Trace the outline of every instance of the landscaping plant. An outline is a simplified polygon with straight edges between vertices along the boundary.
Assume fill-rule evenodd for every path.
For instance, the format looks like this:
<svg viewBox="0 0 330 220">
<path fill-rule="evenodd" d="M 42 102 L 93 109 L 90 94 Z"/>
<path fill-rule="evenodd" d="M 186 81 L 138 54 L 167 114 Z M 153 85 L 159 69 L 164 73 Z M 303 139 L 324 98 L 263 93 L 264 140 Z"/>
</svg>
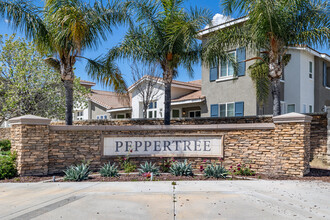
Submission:
<svg viewBox="0 0 330 220">
<path fill-rule="evenodd" d="M 211 164 L 206 167 L 204 171 L 204 175 L 208 178 L 213 177 L 218 179 L 221 178 L 226 178 L 229 172 L 225 168 L 222 164 L 218 165 L 214 164 Z"/>
<path fill-rule="evenodd" d="M 87 163 L 81 163 L 80 165 L 72 166 L 71 166 L 64 171 L 65 175 L 64 180 L 75 181 L 80 181 L 88 179 L 88 175 L 92 172 L 89 169 L 89 164 Z"/>
<path fill-rule="evenodd" d="M 170 168 L 173 163 L 174 162 L 175 162 L 174 158 L 166 158 L 168 159 L 164 159 L 163 158 L 162 163 L 160 167 L 160 170 L 165 173 L 166 173 L 170 172 Z"/>
<path fill-rule="evenodd" d="M 0 140 L 0 151 L 10 151 L 11 148 L 11 144 L 10 140 Z"/>
<path fill-rule="evenodd" d="M 102 177 L 117 177 L 119 176 L 118 171 L 118 166 L 114 165 L 116 164 L 114 163 L 111 165 L 110 161 L 109 163 L 105 164 L 104 165 L 100 170 L 101 171 L 99 171 Z"/>
<path fill-rule="evenodd" d="M 159 174 L 159 168 L 155 166 L 157 165 L 150 163 L 152 162 L 147 163 L 149 162 L 145 162 L 145 164 L 141 164 L 139 169 L 138 170 L 140 175 L 144 174 L 145 173 L 152 173 L 157 176 L 161 174 Z"/>
<path fill-rule="evenodd" d="M 0 180 L 2 179 L 6 179 L 11 178 L 17 175 L 16 162 L 16 153 L 9 153 L 9 155 L 4 155 L 0 154 Z"/>
<path fill-rule="evenodd" d="M 170 169 L 170 173 L 171 173 L 176 176 L 194 176 L 193 171 L 191 163 L 188 164 L 187 160 L 183 161 L 185 162 L 177 162 L 173 163 Z"/>
<path fill-rule="evenodd" d="M 238 164 L 235 166 L 231 166 L 229 172 L 233 175 L 250 176 L 254 176 L 256 172 L 251 169 L 251 165 L 247 166 L 246 164 Z"/>
</svg>

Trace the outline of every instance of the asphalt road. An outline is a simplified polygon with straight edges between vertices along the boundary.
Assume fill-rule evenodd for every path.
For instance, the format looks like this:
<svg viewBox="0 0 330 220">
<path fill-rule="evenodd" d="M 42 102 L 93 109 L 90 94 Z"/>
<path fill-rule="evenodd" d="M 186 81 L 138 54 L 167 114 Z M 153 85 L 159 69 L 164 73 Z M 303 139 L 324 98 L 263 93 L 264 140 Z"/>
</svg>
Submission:
<svg viewBox="0 0 330 220">
<path fill-rule="evenodd" d="M 93 219 L 135 219 L 154 219 L 158 220 L 165 219 L 190 219 L 203 219 L 207 220 L 214 219 L 300 219 L 330 219 L 330 183 L 315 181 L 278 181 L 253 180 L 249 181 L 203 181 L 175 182 L 178 184 L 173 186 L 171 182 L 125 182 L 97 183 L 93 182 L 73 183 L 0 183 L 0 219 Z"/>
</svg>

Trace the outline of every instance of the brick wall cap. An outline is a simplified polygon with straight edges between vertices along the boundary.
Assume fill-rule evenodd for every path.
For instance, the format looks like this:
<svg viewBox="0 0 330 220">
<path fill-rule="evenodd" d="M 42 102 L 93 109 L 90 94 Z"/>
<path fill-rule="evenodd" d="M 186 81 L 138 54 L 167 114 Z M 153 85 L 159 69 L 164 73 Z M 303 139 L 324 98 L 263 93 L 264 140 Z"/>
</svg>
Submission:
<svg viewBox="0 0 330 220">
<path fill-rule="evenodd" d="M 11 125 L 19 124 L 34 125 L 49 125 L 51 121 L 51 119 L 49 119 L 37 116 L 31 115 L 25 115 L 23 116 L 12 118 L 8 120 Z"/>
<path fill-rule="evenodd" d="M 276 123 L 284 123 L 301 122 L 299 123 L 309 122 L 309 123 L 311 122 L 313 117 L 311 116 L 306 115 L 298 113 L 292 112 L 294 113 L 290 113 L 273 117 L 273 122 Z"/>
</svg>

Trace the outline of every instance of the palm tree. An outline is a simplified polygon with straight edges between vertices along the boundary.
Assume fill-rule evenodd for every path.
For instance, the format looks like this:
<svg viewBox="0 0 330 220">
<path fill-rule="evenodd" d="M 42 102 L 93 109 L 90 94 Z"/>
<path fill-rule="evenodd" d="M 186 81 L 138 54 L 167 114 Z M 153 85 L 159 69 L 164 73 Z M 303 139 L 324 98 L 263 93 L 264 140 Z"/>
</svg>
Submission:
<svg viewBox="0 0 330 220">
<path fill-rule="evenodd" d="M 159 64 L 162 70 L 163 79 L 165 88 L 165 100 L 164 125 L 170 125 L 171 97 L 171 85 L 173 78 L 178 75 L 178 67 L 182 65 L 191 75 L 193 72 L 192 65 L 200 60 L 201 47 L 198 43 L 196 37 L 198 31 L 202 26 L 210 21 L 210 15 L 207 10 L 201 10 L 196 8 L 192 9 L 188 12 L 182 6 L 185 0 L 136 0 L 126 2 L 126 7 L 134 12 L 139 26 L 135 27 L 131 27 L 120 44 L 112 49 L 107 55 L 106 59 L 111 60 L 114 58 L 130 58 L 139 61 Z"/>
<path fill-rule="evenodd" d="M 215 57 L 221 57 L 225 51 L 223 48 L 229 48 L 233 46 L 245 46 L 258 55 L 245 61 L 256 60 L 255 64 L 249 67 L 253 81 L 254 79 L 258 101 L 262 101 L 266 99 L 271 89 L 273 100 L 273 115 L 280 115 L 280 80 L 283 73 L 284 67 L 288 62 L 290 58 L 287 53 L 288 47 L 292 46 L 307 45 L 311 46 L 320 45 L 325 45 L 329 46 L 330 27 L 329 4 L 327 1 L 317 0 L 313 1 L 307 0 L 284 1 L 270 0 L 259 1 L 249 0 L 224 0 L 222 4 L 224 7 L 225 14 L 229 15 L 238 10 L 243 15 L 248 16 L 248 20 L 243 24 L 239 24 L 232 27 L 223 29 L 215 32 L 205 46 L 203 57 L 205 63 L 211 65 L 215 62 Z"/>
<path fill-rule="evenodd" d="M 120 12 L 120 6 L 116 1 L 112 4 L 103 5 L 100 1 L 91 5 L 79 0 L 46 0 L 44 8 L 39 8 L 27 1 L 19 0 L 0 1 L 0 15 L 7 18 L 10 24 L 15 28 L 25 32 L 26 36 L 34 41 L 39 51 L 46 55 L 51 56 L 44 60 L 59 72 L 66 91 L 66 125 L 72 125 L 73 95 L 74 65 L 79 58 L 87 59 L 88 63 L 86 69 L 92 79 L 96 80 L 106 85 L 111 86 L 118 91 L 123 91 L 126 87 L 120 72 L 114 63 L 108 61 L 106 67 L 99 62 L 80 56 L 85 49 L 96 48 L 101 41 L 107 39 L 107 33 L 111 33 L 113 27 L 120 23 L 125 21 L 125 15 L 124 11 Z"/>
</svg>

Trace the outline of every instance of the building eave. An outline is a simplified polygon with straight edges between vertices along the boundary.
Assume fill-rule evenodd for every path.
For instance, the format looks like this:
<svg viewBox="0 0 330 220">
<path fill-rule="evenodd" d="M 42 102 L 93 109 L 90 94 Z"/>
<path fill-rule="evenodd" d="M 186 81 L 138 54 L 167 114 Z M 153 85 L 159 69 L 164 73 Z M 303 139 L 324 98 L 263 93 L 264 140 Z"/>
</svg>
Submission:
<svg viewBox="0 0 330 220">
<path fill-rule="evenodd" d="M 223 23 L 203 29 L 198 32 L 197 37 L 199 39 L 201 39 L 206 35 L 221 29 L 232 26 L 236 24 L 238 24 L 247 21 L 249 19 L 248 16 L 243 16 L 245 17 L 242 17 L 228 21 L 228 22 Z"/>
<path fill-rule="evenodd" d="M 126 111 L 130 111 L 133 109 L 130 107 L 125 107 L 123 108 L 109 109 L 105 112 L 111 113 L 118 112 Z"/>
<path fill-rule="evenodd" d="M 198 99 L 187 100 L 181 101 L 173 101 L 172 100 L 171 105 L 184 105 L 188 104 L 201 103 L 206 100 L 204 99 L 206 98 L 202 98 Z"/>
</svg>

